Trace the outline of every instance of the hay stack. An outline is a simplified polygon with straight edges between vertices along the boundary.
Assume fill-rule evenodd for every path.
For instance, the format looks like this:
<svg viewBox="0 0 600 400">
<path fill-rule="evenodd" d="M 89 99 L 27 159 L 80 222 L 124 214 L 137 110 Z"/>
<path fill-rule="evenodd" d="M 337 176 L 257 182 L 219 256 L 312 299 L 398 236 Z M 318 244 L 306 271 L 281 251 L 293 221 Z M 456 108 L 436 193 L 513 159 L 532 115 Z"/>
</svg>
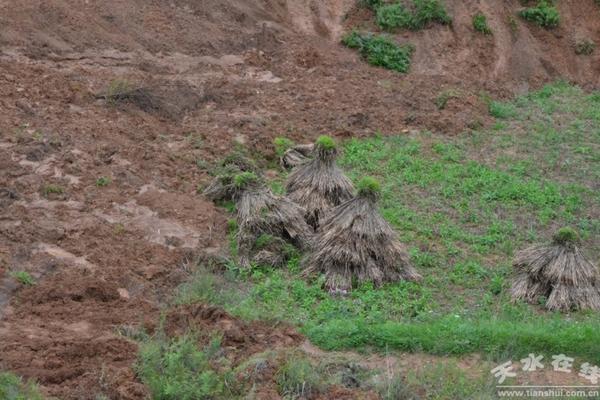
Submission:
<svg viewBox="0 0 600 400">
<path fill-rule="evenodd" d="M 550 310 L 568 311 L 585 309 L 600 310 L 600 278 L 597 268 L 585 258 L 578 246 L 580 241 L 577 233 L 572 228 L 562 228 L 555 234 L 552 242 L 547 245 L 539 245 L 528 248 L 518 253 L 513 263 L 515 271 L 515 276 L 511 290 L 512 298 L 516 300 L 522 300 L 532 303 L 538 302 L 541 296 L 547 298 L 546 307 Z"/>
<path fill-rule="evenodd" d="M 310 161 L 297 167 L 289 176 L 286 187 L 289 198 L 301 206 L 306 210 L 305 219 L 315 230 L 319 227 L 319 218 L 328 210 L 352 198 L 353 187 L 351 182 L 335 164 L 337 153 L 335 142 L 327 136 L 322 136 L 316 141 L 313 153 L 314 158 Z"/>
<path fill-rule="evenodd" d="M 311 239 L 312 231 L 303 218 L 304 210 L 299 206 L 285 197 L 275 196 L 258 178 L 254 173 L 245 172 L 235 176 L 234 181 L 235 192 L 234 197 L 237 203 L 238 244 L 240 263 L 244 266 L 248 266 L 255 255 L 260 260 L 272 255 L 253 253 L 264 250 L 256 247 L 257 240 L 264 235 L 269 235 L 294 245 L 301 249 L 308 249 Z M 271 249 L 270 253 L 277 253 Z"/>
<path fill-rule="evenodd" d="M 311 154 L 314 148 L 314 144 L 305 144 L 303 145 L 299 145 L 293 146 L 287 149 L 280 158 L 280 165 L 285 169 L 291 169 L 308 162 L 311 160 Z"/>
<path fill-rule="evenodd" d="M 217 169 L 215 177 L 203 191 L 203 195 L 213 201 L 232 200 L 237 190 L 234 184 L 234 177 L 243 172 L 249 172 L 258 173 L 258 169 L 252 160 L 239 153 L 234 152 L 223 159 Z"/>
<path fill-rule="evenodd" d="M 360 183 L 357 196 L 331 210 L 323 219 L 313 246 L 314 250 L 305 261 L 305 274 L 324 273 L 326 277 L 326 286 L 332 293 L 345 293 L 351 289 L 353 279 L 373 282 L 377 285 L 387 282 L 401 280 L 419 281 L 421 277 L 411 264 L 407 253 L 398 239 L 396 233 L 378 212 L 376 203 L 379 196 L 379 184 L 373 178 L 363 178 Z"/>
</svg>

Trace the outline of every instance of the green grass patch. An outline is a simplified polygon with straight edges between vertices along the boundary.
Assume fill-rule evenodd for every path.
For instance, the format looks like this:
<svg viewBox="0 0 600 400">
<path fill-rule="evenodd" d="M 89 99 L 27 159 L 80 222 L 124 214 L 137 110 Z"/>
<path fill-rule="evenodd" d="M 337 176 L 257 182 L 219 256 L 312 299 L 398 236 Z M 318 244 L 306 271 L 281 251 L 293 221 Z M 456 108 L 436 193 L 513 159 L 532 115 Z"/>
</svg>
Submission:
<svg viewBox="0 0 600 400">
<path fill-rule="evenodd" d="M 443 3 L 439 0 L 413 0 L 410 6 L 400 3 L 387 4 L 377 7 L 376 14 L 376 22 L 381 29 L 392 30 L 400 28 L 414 30 L 419 30 L 425 28 L 429 23 L 451 24 L 452 20 L 445 8 Z"/>
<path fill-rule="evenodd" d="M 199 349 L 193 336 L 186 336 L 174 339 L 156 339 L 147 341 L 141 345 L 137 367 L 138 374 L 151 393 L 154 400 L 187 400 L 221 398 L 226 398 L 227 391 L 226 377 L 211 364 L 211 352 L 209 348 L 203 350 Z"/>
<path fill-rule="evenodd" d="M 472 19 L 472 24 L 474 29 L 478 32 L 482 33 L 486 35 L 491 35 L 492 31 L 487 22 L 487 18 L 484 14 L 481 13 L 475 14 Z"/>
<path fill-rule="evenodd" d="M 540 0 L 535 7 L 529 7 L 519 12 L 520 17 L 526 20 L 548 29 L 558 27 L 560 20 L 560 16 L 558 10 L 551 1 L 545 0 Z"/>
<path fill-rule="evenodd" d="M 21 284 L 25 286 L 32 286 L 36 283 L 34 279 L 28 272 L 24 271 L 15 271 L 10 273 L 11 277 Z"/>
<path fill-rule="evenodd" d="M 43 400 L 43 397 L 39 391 L 36 384 L 30 381 L 25 382 L 23 379 L 9 372 L 0 372 L 0 399 L 7 400 Z"/>
<path fill-rule="evenodd" d="M 342 41 L 344 45 L 350 48 L 357 49 L 365 60 L 370 64 L 403 73 L 409 72 L 414 47 L 409 44 L 399 45 L 390 38 L 382 35 L 364 34 L 354 31 L 344 37 Z"/>
<path fill-rule="evenodd" d="M 340 165 L 356 183 L 363 176 L 372 176 L 380 182 L 380 212 L 393 226 L 409 249 L 412 261 L 423 276 L 422 283 L 396 282 L 377 288 L 370 284 L 358 285 L 345 297 L 331 296 L 322 288 L 323 278 L 308 282 L 301 275 L 297 257 L 286 268 L 275 270 L 259 266 L 243 270 L 230 263 L 222 275 L 201 269 L 190 282 L 181 288 L 180 302 L 203 301 L 221 305 L 240 318 L 291 322 L 299 327 L 311 341 L 326 349 L 397 350 L 449 355 L 480 353 L 486 358 L 506 361 L 533 352 L 549 355 L 561 353 L 595 364 L 600 362 L 600 343 L 597 339 L 600 322 L 599 314 L 580 312 L 565 315 L 548 312 L 536 305 L 512 304 L 507 289 L 510 283 L 511 261 L 516 251 L 535 243 L 550 241 L 558 228 L 569 225 L 579 232 L 583 250 L 592 261 L 600 257 L 600 195 L 596 189 L 600 177 L 600 93 L 584 93 L 580 88 L 558 82 L 507 103 L 496 102 L 497 108 L 510 111 L 497 113 L 498 122 L 488 130 L 482 129 L 452 137 L 425 132 L 419 134 L 352 139 L 341 144 Z"/>
</svg>

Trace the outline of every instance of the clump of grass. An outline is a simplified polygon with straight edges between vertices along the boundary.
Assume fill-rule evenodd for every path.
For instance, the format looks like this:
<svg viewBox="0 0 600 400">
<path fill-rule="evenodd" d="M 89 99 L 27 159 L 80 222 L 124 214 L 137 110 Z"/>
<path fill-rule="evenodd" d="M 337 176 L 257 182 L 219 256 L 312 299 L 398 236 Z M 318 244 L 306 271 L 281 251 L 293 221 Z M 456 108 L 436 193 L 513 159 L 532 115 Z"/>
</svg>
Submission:
<svg viewBox="0 0 600 400">
<path fill-rule="evenodd" d="M 34 278 L 28 272 L 24 271 L 15 271 L 11 273 L 11 276 L 21 284 L 25 286 L 32 286 L 36 283 L 35 282 Z"/>
<path fill-rule="evenodd" d="M 137 370 L 140 377 L 149 389 L 153 398 L 164 400 L 190 400 L 220 397 L 225 394 L 224 378 L 211 367 L 208 354 L 198 348 L 193 338 L 188 336 L 184 336 L 167 342 L 157 340 L 144 343 L 140 346 L 139 360 L 137 364 Z"/>
<path fill-rule="evenodd" d="M 556 232 L 553 237 L 553 241 L 558 244 L 570 244 L 568 243 L 576 244 L 580 242 L 580 237 L 576 230 L 570 227 L 563 227 Z"/>
<path fill-rule="evenodd" d="M 401 3 L 383 5 L 377 8 L 376 22 L 382 29 L 391 30 L 399 28 L 403 28 L 413 30 L 419 30 L 424 28 L 429 24 L 434 22 L 447 25 L 453 21 L 446 11 L 443 3 L 439 0 L 414 0 L 410 9 Z"/>
<path fill-rule="evenodd" d="M 276 379 L 279 393 L 286 398 L 298 399 L 311 398 L 320 392 L 324 386 L 319 372 L 306 357 L 295 355 L 289 358 L 286 363 L 282 365 L 277 373 Z"/>
<path fill-rule="evenodd" d="M 42 193 L 44 197 L 48 197 L 53 194 L 60 195 L 60 194 L 64 194 L 64 188 L 58 185 L 52 184 L 47 184 L 49 185 L 45 185 L 42 189 Z"/>
<path fill-rule="evenodd" d="M 315 144 L 324 150 L 328 151 L 335 150 L 336 148 L 336 144 L 334 140 L 329 136 L 325 135 L 321 135 L 315 142 Z"/>
<path fill-rule="evenodd" d="M 364 177 L 358 182 L 357 187 L 357 191 L 359 195 L 370 196 L 379 196 L 381 191 L 381 186 L 379 182 L 375 178 L 371 177 Z"/>
<path fill-rule="evenodd" d="M 575 53 L 578 55 L 590 55 L 594 52 L 596 45 L 593 41 L 586 39 L 585 39 L 575 43 Z"/>
<path fill-rule="evenodd" d="M 410 70 L 411 58 L 415 48 L 411 44 L 397 45 L 391 38 L 382 35 L 364 34 L 354 31 L 344 37 L 342 41 L 344 45 L 350 48 L 357 49 L 369 64 L 382 67 L 402 73 L 406 73 Z"/>
<path fill-rule="evenodd" d="M 238 174 L 234 176 L 233 181 L 235 187 L 239 189 L 244 188 L 249 185 L 249 184 L 258 182 L 258 177 L 255 173 L 247 171 Z"/>
<path fill-rule="evenodd" d="M 127 98 L 134 88 L 132 84 L 128 80 L 124 79 L 115 79 L 110 82 L 108 87 L 104 96 L 108 104 L 114 105 L 123 100 Z"/>
<path fill-rule="evenodd" d="M 445 109 L 449 100 L 453 98 L 459 98 L 460 94 L 458 91 L 451 89 L 447 90 L 445 90 L 435 99 L 435 103 L 438 109 L 441 110 Z"/>
<path fill-rule="evenodd" d="M 501 119 L 505 119 L 513 117 L 516 115 L 516 111 L 513 105 L 509 103 L 505 103 L 494 101 L 490 101 L 488 105 L 488 109 L 491 116 Z"/>
<path fill-rule="evenodd" d="M 102 176 L 97 179 L 95 184 L 96 184 L 97 187 L 103 187 L 107 186 L 111 183 L 111 179 L 108 177 Z"/>
<path fill-rule="evenodd" d="M 0 372 L 0 399 L 11 400 L 43 400 L 43 397 L 39 391 L 35 383 L 31 382 L 32 381 L 24 382 L 20 377 L 8 372 Z"/>
<path fill-rule="evenodd" d="M 474 15 L 472 20 L 473 28 L 477 31 L 486 35 L 491 35 L 492 31 L 487 22 L 487 19 L 485 15 L 481 13 L 477 13 L 479 14 Z"/>
<path fill-rule="evenodd" d="M 557 8 L 548 0 L 540 0 L 535 7 L 529 7 L 519 12 L 520 17 L 526 20 L 548 29 L 558 27 L 560 20 L 560 16 Z"/>
<path fill-rule="evenodd" d="M 275 152 L 278 157 L 282 157 L 288 149 L 292 148 L 294 146 L 294 142 L 290 139 L 285 137 L 276 137 L 273 142 L 275 147 Z"/>
</svg>

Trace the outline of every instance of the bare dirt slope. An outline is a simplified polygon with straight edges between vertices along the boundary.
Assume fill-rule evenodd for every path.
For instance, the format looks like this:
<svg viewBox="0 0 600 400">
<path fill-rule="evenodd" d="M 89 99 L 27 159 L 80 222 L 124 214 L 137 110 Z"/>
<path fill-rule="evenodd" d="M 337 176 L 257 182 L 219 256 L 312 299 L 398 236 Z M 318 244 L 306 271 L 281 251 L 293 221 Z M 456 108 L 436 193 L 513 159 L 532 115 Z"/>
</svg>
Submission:
<svg viewBox="0 0 600 400">
<path fill-rule="evenodd" d="M 600 88 L 600 55 L 574 56 L 573 43 L 581 36 L 600 43 L 600 11 L 593 0 L 560 0 L 561 27 L 551 32 L 516 20 L 516 31 L 507 21 L 519 8 L 519 1 L 446 1 L 454 20 L 452 27 L 435 26 L 417 33 L 400 32 L 396 39 L 417 45 L 411 74 L 403 75 L 366 65 L 354 52 L 339 45 L 341 32 L 355 26 L 373 27 L 371 11 L 354 8 L 353 0 L 303 1 L 269 0 L 78 1 L 0 0 L 0 363 L 0 367 L 38 380 L 48 393 L 64 399 L 86 399 L 103 392 L 111 398 L 142 398 L 147 394 L 131 368 L 136 356 L 136 345 L 118 332 L 126 327 L 152 325 L 173 288 L 187 276 L 190 261 L 200 252 L 223 244 L 225 214 L 195 192 L 208 178 L 207 167 L 238 143 L 271 155 L 270 140 L 279 134 L 305 141 L 325 132 L 342 137 L 399 132 L 408 129 L 432 129 L 453 133 L 487 121 L 487 107 L 479 95 L 482 90 L 505 97 L 560 77 L 591 87 Z M 117 81 L 144 90 L 116 104 L 108 104 L 104 96 Z M 487 13 L 494 35 L 488 38 L 472 31 L 470 18 L 478 10 Z M 27 270 L 38 281 L 34 287 L 19 286 L 9 272 Z M 434 100 L 446 89 L 459 89 L 460 96 L 450 99 L 446 108 L 439 111 Z"/>
</svg>

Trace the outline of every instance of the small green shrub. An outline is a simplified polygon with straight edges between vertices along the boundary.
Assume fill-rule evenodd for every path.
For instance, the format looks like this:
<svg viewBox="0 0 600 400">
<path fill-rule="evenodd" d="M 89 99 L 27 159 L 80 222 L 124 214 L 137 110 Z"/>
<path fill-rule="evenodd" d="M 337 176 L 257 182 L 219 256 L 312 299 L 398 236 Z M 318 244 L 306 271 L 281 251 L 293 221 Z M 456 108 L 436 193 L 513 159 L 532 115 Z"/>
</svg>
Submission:
<svg viewBox="0 0 600 400">
<path fill-rule="evenodd" d="M 96 186 L 99 187 L 103 187 L 107 186 L 111 183 L 111 179 L 108 177 L 103 177 L 105 176 L 98 178 L 96 181 Z"/>
<path fill-rule="evenodd" d="M 558 26 L 560 21 L 560 16 L 557 8 L 550 2 L 546 0 L 540 0 L 536 7 L 529 7 L 519 12 L 519 16 L 524 19 L 545 28 L 553 28 Z"/>
<path fill-rule="evenodd" d="M 300 356 L 292 356 L 287 361 L 278 371 L 276 378 L 279 393 L 286 398 L 290 398 L 294 399 L 301 398 L 310 398 L 321 391 L 323 385 L 320 374 L 307 358 Z"/>
<path fill-rule="evenodd" d="M 488 106 L 490 115 L 496 118 L 503 119 L 514 117 L 516 113 L 515 107 L 511 105 L 512 104 L 493 101 L 490 101 Z"/>
<path fill-rule="evenodd" d="M 10 275 L 21 284 L 25 286 L 32 286 L 36 283 L 34 279 L 28 272 L 24 271 L 15 271 L 10 274 Z"/>
<path fill-rule="evenodd" d="M 240 188 L 246 187 L 249 184 L 258 180 L 258 178 L 256 174 L 252 172 L 247 172 L 247 171 L 236 175 L 233 180 L 235 187 Z"/>
<path fill-rule="evenodd" d="M 50 184 L 45 186 L 42 188 L 42 193 L 45 197 L 49 197 L 51 194 L 55 194 L 59 195 L 64 193 L 64 189 L 60 186 L 54 184 Z"/>
<path fill-rule="evenodd" d="M 477 31 L 486 35 L 490 35 L 492 34 L 492 30 L 491 29 L 487 23 L 487 19 L 485 15 L 480 13 L 474 15 L 472 20 L 473 28 Z"/>
<path fill-rule="evenodd" d="M 166 343 L 159 341 L 150 341 L 141 345 L 137 367 L 138 374 L 149 389 L 154 399 L 159 400 L 186 400 L 211 399 L 223 394 L 224 390 L 224 383 L 222 377 L 210 366 L 208 354 L 198 348 L 193 337 L 185 337 L 178 338 Z"/>
<path fill-rule="evenodd" d="M 596 45 L 594 42 L 587 39 L 585 39 L 575 43 L 575 53 L 578 55 L 590 55 L 594 52 Z"/>
<path fill-rule="evenodd" d="M 431 23 L 438 23 L 446 25 L 451 23 L 452 19 L 447 13 L 444 6 L 440 0 L 413 0 L 413 5 L 411 10 L 402 4 L 398 3 L 383 5 L 377 8 L 376 23 L 383 29 L 390 30 L 400 28 L 415 30 L 419 30 L 424 28 Z"/>
<path fill-rule="evenodd" d="M 24 382 L 20 377 L 8 372 L 0 372 L 0 399 L 5 400 L 44 400 L 36 385 L 32 382 Z"/>
<path fill-rule="evenodd" d="M 287 138 L 283 137 L 276 137 L 273 142 L 275 147 L 275 149 L 276 155 L 279 157 L 283 156 L 286 151 L 294 145 L 293 141 Z"/>
<path fill-rule="evenodd" d="M 369 34 L 362 34 L 354 31 L 345 36 L 342 42 L 348 47 L 358 49 L 361 54 L 371 65 L 378 66 L 393 70 L 402 73 L 406 73 L 409 69 L 414 48 L 411 44 L 398 45 L 391 39 L 383 35 L 376 36 Z"/>
</svg>

